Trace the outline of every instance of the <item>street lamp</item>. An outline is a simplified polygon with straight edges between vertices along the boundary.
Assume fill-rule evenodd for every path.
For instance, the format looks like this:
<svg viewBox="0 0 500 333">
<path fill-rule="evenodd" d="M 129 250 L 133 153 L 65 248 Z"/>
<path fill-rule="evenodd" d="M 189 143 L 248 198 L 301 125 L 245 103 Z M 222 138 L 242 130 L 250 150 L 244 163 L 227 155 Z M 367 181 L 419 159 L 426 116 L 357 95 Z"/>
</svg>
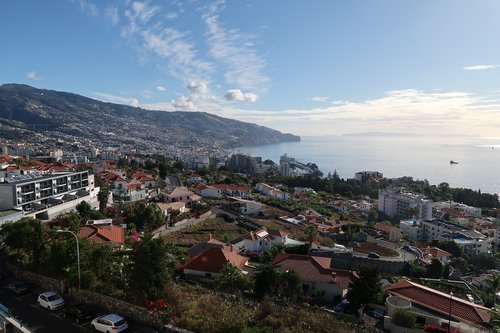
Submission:
<svg viewBox="0 0 500 333">
<path fill-rule="evenodd" d="M 55 231 L 58 233 L 68 233 L 72 234 L 75 238 L 76 239 L 77 259 L 78 279 L 79 297 L 80 303 L 81 301 L 81 283 L 80 264 L 79 244 L 79 243 L 77 235 L 73 232 L 68 230 L 62 230 L 60 229 Z"/>
<path fill-rule="evenodd" d="M 452 300 L 453 294 L 450 290 L 450 294 L 449 311 L 449 315 L 448 328 L 448 332 L 450 333 L 451 331 L 451 314 Z"/>
</svg>

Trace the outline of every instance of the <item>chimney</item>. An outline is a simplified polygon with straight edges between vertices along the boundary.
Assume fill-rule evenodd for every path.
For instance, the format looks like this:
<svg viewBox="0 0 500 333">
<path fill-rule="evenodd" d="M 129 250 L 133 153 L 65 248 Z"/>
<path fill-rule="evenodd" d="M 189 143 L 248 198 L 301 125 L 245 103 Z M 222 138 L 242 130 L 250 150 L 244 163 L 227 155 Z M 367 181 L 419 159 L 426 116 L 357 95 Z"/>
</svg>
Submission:
<svg viewBox="0 0 500 333">
<path fill-rule="evenodd" d="M 233 244 L 230 244 L 230 252 L 233 252 Z"/>
<path fill-rule="evenodd" d="M 332 282 L 335 283 L 336 281 L 336 272 L 334 271 L 332 271 L 331 276 L 332 278 Z"/>
<path fill-rule="evenodd" d="M 210 232 L 208 236 L 208 241 L 212 240 L 212 235 Z"/>
</svg>

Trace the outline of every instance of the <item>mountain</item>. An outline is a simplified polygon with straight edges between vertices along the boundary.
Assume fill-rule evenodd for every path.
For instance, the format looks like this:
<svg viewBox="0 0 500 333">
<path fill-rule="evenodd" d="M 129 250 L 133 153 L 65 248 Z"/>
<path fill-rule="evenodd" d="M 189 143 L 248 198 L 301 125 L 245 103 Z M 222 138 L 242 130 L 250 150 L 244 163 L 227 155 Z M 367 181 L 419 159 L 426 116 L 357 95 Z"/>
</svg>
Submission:
<svg viewBox="0 0 500 333">
<path fill-rule="evenodd" d="M 0 139 L 15 140 L 55 140 L 68 143 L 77 142 L 106 147 L 128 148 L 140 151 L 159 151 L 168 147 L 180 148 L 184 147 L 229 148 L 250 145 L 268 144 L 289 141 L 300 141 L 300 137 L 290 134 L 285 134 L 269 128 L 222 117 L 203 112 L 177 112 L 154 111 L 129 106 L 103 102 L 71 93 L 40 89 L 20 84 L 2 84 L 0 88 Z"/>
</svg>

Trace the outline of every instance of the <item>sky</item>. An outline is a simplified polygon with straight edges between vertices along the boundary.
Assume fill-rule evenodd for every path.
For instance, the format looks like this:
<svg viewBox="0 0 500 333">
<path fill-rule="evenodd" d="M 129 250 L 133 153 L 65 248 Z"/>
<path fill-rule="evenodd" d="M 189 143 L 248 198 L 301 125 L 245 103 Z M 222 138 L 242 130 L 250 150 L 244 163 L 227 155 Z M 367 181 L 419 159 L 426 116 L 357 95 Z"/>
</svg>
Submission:
<svg viewBox="0 0 500 333">
<path fill-rule="evenodd" d="M 500 1 L 496 0 L 365 0 L 225 0 L 154 0 L 144 1 L 50 0 L 3 0 L 0 5 L 0 83 L 24 83 L 40 88 L 72 92 L 96 99 L 154 110 L 173 111 L 178 110 L 201 111 L 257 124 L 300 135 L 390 134 L 500 137 Z"/>
</svg>

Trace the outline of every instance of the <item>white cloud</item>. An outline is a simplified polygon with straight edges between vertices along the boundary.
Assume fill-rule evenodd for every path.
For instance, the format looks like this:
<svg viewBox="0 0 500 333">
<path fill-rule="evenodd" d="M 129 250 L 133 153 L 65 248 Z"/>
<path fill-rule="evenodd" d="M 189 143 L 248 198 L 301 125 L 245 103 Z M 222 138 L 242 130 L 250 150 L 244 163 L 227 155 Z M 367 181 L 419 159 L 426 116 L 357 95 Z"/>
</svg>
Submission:
<svg viewBox="0 0 500 333">
<path fill-rule="evenodd" d="M 180 15 L 176 12 L 170 12 L 166 14 L 165 15 L 165 19 L 170 20 L 172 20 L 178 17 Z"/>
<path fill-rule="evenodd" d="M 227 82 L 245 89 L 250 89 L 264 92 L 267 88 L 270 78 L 264 74 L 264 70 L 267 64 L 264 58 L 258 54 L 255 49 L 253 41 L 255 37 L 248 34 L 243 33 L 237 29 L 226 29 L 219 21 L 219 13 L 225 1 L 218 1 L 209 6 L 207 12 L 203 16 L 204 21 L 207 28 L 207 39 L 209 46 L 211 56 L 225 65 L 227 69 L 224 75 Z"/>
<path fill-rule="evenodd" d="M 98 92 L 94 92 L 93 94 L 99 98 L 97 99 L 107 102 L 127 105 L 135 107 L 140 107 L 141 105 L 138 99 L 136 98 L 127 97 L 123 96 L 118 96 L 106 93 Z"/>
<path fill-rule="evenodd" d="M 165 86 L 161 85 L 160 85 L 155 88 L 159 91 L 163 91 L 162 92 L 167 90 L 167 88 Z"/>
<path fill-rule="evenodd" d="M 462 136 L 466 135 L 498 137 L 498 128 L 500 128 L 500 100 L 494 100 L 490 98 L 465 92 L 428 92 L 412 89 L 388 91 L 383 97 L 357 102 L 347 102 L 326 107 L 309 109 L 287 109 L 275 111 L 247 110 L 243 112 L 233 111 L 228 114 L 240 120 L 264 123 L 268 126 L 286 131 L 304 135 L 337 135 L 360 132 L 402 132 L 411 134 L 432 135 L 440 135 L 444 134 Z"/>
<path fill-rule="evenodd" d="M 192 100 L 188 97 L 184 96 L 181 96 L 176 99 L 171 101 L 171 104 L 174 110 L 185 111 L 194 111 L 195 109 L 195 105 Z"/>
<path fill-rule="evenodd" d="M 319 102 L 326 102 L 328 99 L 328 97 L 320 96 L 315 96 L 311 98 L 312 101 Z"/>
<path fill-rule="evenodd" d="M 475 66 L 471 66 L 463 67 L 464 70 L 480 71 L 485 70 L 493 69 L 499 67 L 496 65 L 473 65 Z"/>
<path fill-rule="evenodd" d="M 244 93 L 239 89 L 231 89 L 226 92 L 224 96 L 226 100 L 230 101 L 249 102 L 256 102 L 258 98 L 257 94 L 251 93 Z"/>
<path fill-rule="evenodd" d="M 187 39 L 186 33 L 181 32 L 172 28 L 166 28 L 157 33 L 150 30 L 146 30 L 141 33 L 143 40 L 143 46 L 145 50 L 149 50 L 167 61 L 169 72 L 176 77 L 183 80 L 188 81 L 194 80 L 198 77 L 208 77 L 208 74 L 213 70 L 213 66 L 208 62 L 198 59 L 197 58 L 194 44 L 190 43 Z"/>
<path fill-rule="evenodd" d="M 160 7 L 158 6 L 150 6 L 148 2 L 142 2 L 136 1 L 132 3 L 132 8 L 134 12 L 134 16 L 139 19 L 142 23 L 146 23 L 159 11 Z"/>
<path fill-rule="evenodd" d="M 108 7 L 107 9 L 106 7 L 105 14 L 106 18 L 108 18 L 112 25 L 115 26 L 119 23 L 119 17 L 118 8 L 116 7 Z"/>
<path fill-rule="evenodd" d="M 209 88 L 207 82 L 203 81 L 192 81 L 187 84 L 186 88 L 190 90 L 192 94 L 196 94 L 205 95 L 209 93 Z"/>
<path fill-rule="evenodd" d="M 96 16 L 98 14 L 98 10 L 97 6 L 93 3 L 89 1 L 85 0 L 77 0 L 77 3 L 82 11 L 92 16 Z"/>
<path fill-rule="evenodd" d="M 31 71 L 26 74 L 26 77 L 31 80 L 38 81 L 44 79 L 41 76 L 40 77 L 36 71 Z"/>
</svg>

